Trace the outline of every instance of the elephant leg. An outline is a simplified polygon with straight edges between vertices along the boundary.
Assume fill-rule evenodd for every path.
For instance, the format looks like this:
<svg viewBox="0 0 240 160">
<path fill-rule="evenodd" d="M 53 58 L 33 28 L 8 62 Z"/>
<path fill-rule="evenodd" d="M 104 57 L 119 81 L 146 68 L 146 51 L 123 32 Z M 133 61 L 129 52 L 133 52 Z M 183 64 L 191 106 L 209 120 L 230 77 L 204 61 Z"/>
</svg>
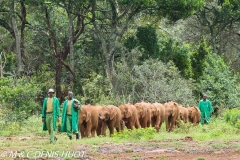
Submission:
<svg viewBox="0 0 240 160">
<path fill-rule="evenodd" d="M 121 127 L 120 125 L 121 129 L 122 133 L 124 130 L 125 125 L 126 127 L 125 122 L 126 121 L 121 120 L 121 125 L 120 123 Z"/>
<path fill-rule="evenodd" d="M 85 133 L 86 127 L 85 129 L 84 125 L 81 124 L 80 127 L 81 138 L 84 138 L 85 137 Z"/>
<path fill-rule="evenodd" d="M 173 131 L 175 124 L 176 126 L 176 121 L 175 117 L 171 117 L 170 124 L 171 122 L 170 126 L 170 130 L 168 131 Z"/>
<path fill-rule="evenodd" d="M 90 137 L 91 132 L 92 128 L 92 123 L 87 123 L 86 132 L 86 137 Z"/>
<path fill-rule="evenodd" d="M 127 128 L 133 130 L 133 126 L 134 126 L 133 122 L 128 122 L 128 124 Z"/>
<path fill-rule="evenodd" d="M 116 131 L 119 132 L 121 131 L 121 126 L 120 122 L 121 121 L 117 122 L 116 127 Z"/>
<path fill-rule="evenodd" d="M 135 123 L 136 124 L 132 126 L 135 126 L 136 129 L 140 128 L 140 125 L 138 119 L 137 119 Z"/>
<path fill-rule="evenodd" d="M 193 126 L 196 126 L 196 122 L 197 120 L 196 119 L 196 115 L 193 120 Z"/>
<path fill-rule="evenodd" d="M 96 134 L 97 127 L 95 126 L 96 127 L 92 127 L 91 132 L 91 136 L 94 137 L 95 137 L 95 132 Z"/>
<path fill-rule="evenodd" d="M 151 124 L 151 119 L 148 119 L 147 124 L 148 129 L 149 128 Z"/>
<path fill-rule="evenodd" d="M 159 129 L 160 131 L 163 121 L 160 121 L 159 125 Z"/>
<path fill-rule="evenodd" d="M 110 132 L 110 137 L 113 133 L 114 135 L 114 127 L 113 123 L 110 123 L 108 127 Z"/>
<path fill-rule="evenodd" d="M 152 119 L 151 122 L 151 126 L 154 127 L 155 127 L 156 123 L 156 121 Z"/>
<path fill-rule="evenodd" d="M 166 131 L 168 131 L 169 133 L 170 125 L 169 119 L 168 115 L 165 119 L 166 123 Z"/>
<path fill-rule="evenodd" d="M 96 130 L 97 134 L 97 136 L 101 135 L 101 130 L 102 124 L 101 123 L 103 122 L 99 121 L 98 122 L 97 132 Z"/>
<path fill-rule="evenodd" d="M 106 129 L 107 125 L 106 122 L 102 122 L 102 125 L 101 132 L 103 136 L 106 136 Z"/>
<path fill-rule="evenodd" d="M 158 117 L 155 123 L 155 128 L 158 133 L 159 131 L 160 121 L 160 117 L 159 119 Z"/>
</svg>

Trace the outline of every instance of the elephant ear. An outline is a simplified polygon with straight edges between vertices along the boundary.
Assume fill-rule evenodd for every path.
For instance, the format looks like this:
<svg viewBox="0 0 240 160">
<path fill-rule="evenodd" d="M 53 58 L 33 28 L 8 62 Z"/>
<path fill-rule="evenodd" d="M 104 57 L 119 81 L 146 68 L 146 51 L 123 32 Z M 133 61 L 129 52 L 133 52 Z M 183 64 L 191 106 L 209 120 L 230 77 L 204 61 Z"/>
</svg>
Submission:
<svg viewBox="0 0 240 160">
<path fill-rule="evenodd" d="M 91 114 L 92 113 L 88 112 L 86 114 L 86 122 L 88 122 L 90 120 Z"/>
<path fill-rule="evenodd" d="M 148 111 L 145 105 L 142 109 L 142 118 L 144 118 Z"/>
<path fill-rule="evenodd" d="M 174 102 L 172 108 L 173 112 L 172 110 L 172 116 L 176 116 L 175 115 L 178 111 L 179 109 L 177 103 Z"/>
<path fill-rule="evenodd" d="M 155 109 L 158 109 L 156 111 L 158 116 L 160 113 L 160 108 L 159 107 Z"/>
<path fill-rule="evenodd" d="M 111 107 L 110 110 L 110 120 L 114 120 L 113 119 L 116 115 L 117 113 L 115 108 L 113 107 Z"/>
</svg>

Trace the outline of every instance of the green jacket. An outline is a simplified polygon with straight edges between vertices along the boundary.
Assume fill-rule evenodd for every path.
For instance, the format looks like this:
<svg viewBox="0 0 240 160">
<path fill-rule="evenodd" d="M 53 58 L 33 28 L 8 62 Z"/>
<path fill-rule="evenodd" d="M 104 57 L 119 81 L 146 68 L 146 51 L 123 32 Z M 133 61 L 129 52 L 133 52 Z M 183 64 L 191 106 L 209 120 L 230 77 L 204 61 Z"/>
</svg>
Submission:
<svg viewBox="0 0 240 160">
<path fill-rule="evenodd" d="M 201 117 L 200 121 L 202 124 L 205 123 L 205 120 L 208 124 L 210 121 L 210 115 L 213 111 L 212 106 L 210 101 L 206 99 L 205 103 L 203 100 L 200 100 L 198 107 L 201 113 Z"/>
<path fill-rule="evenodd" d="M 58 98 L 54 97 L 53 98 L 53 129 L 55 132 L 57 127 L 56 126 L 57 118 L 59 117 L 60 113 L 59 106 L 60 106 Z M 45 98 L 43 103 L 42 110 L 42 118 L 44 118 L 43 128 L 44 132 L 46 130 L 49 130 L 47 129 L 46 120 L 46 116 L 47 102 L 48 98 Z"/>
<path fill-rule="evenodd" d="M 81 110 L 81 106 L 80 102 L 76 99 L 73 98 L 72 101 L 73 99 L 72 104 L 72 128 L 73 132 L 74 132 L 78 131 L 78 120 L 79 116 L 78 111 Z M 67 131 L 66 128 L 66 120 L 67 114 L 68 100 L 66 100 L 63 105 L 62 117 L 62 121 L 61 132 L 65 132 Z M 78 106 L 75 110 L 74 106 L 74 101 L 77 102 Z"/>
</svg>

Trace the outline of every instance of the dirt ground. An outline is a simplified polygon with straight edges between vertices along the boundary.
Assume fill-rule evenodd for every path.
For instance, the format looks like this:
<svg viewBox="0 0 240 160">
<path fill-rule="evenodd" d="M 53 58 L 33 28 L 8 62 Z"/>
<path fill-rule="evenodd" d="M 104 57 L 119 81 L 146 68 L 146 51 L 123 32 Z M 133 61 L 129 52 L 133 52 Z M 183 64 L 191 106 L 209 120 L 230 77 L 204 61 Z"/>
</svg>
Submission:
<svg viewBox="0 0 240 160">
<path fill-rule="evenodd" d="M 235 147 L 240 144 L 240 140 L 224 142 L 220 141 L 216 141 L 200 143 L 195 141 L 190 137 L 185 137 L 185 139 L 173 140 L 156 141 L 154 140 L 146 142 L 140 143 L 134 143 L 116 144 L 109 142 L 105 143 L 100 147 L 85 152 L 87 153 L 83 159 L 95 160 L 100 159 L 105 159 L 110 160 L 114 159 L 121 160 L 146 160 L 150 159 L 159 160 L 240 160 L 240 151 Z"/>
<path fill-rule="evenodd" d="M 73 159 L 90 160 L 114 160 L 112 159 L 121 160 L 183 160 L 240 160 L 240 140 L 234 140 L 224 141 L 220 140 L 207 142 L 198 142 L 192 139 L 192 137 L 184 137 L 186 138 L 178 139 L 152 140 L 145 142 L 135 142 L 119 143 L 105 142 L 101 145 L 97 144 L 96 145 L 90 144 L 81 144 L 81 139 L 79 141 L 80 143 L 74 143 L 72 147 L 73 147 L 75 151 L 84 151 L 84 154 L 80 157 L 75 158 Z M 12 137 L 8 138 L 3 138 L 0 142 L 7 141 L 14 141 L 16 140 Z M 15 160 L 29 159 L 25 157 L 26 158 L 15 158 Z M 65 158 L 63 158 L 59 157 L 53 159 L 61 160 Z M 36 158 L 39 160 L 46 160 L 46 158 Z M 22 139 L 25 141 L 31 140 L 29 139 Z M 45 137 L 44 141 L 47 141 L 47 137 Z M 14 149 L 9 147 L 8 150 Z M 30 145 L 25 147 L 31 147 Z M 20 150 L 17 147 L 16 150 Z M 55 146 L 53 145 L 51 148 Z M 0 151 L 0 153 L 4 151 Z"/>
</svg>

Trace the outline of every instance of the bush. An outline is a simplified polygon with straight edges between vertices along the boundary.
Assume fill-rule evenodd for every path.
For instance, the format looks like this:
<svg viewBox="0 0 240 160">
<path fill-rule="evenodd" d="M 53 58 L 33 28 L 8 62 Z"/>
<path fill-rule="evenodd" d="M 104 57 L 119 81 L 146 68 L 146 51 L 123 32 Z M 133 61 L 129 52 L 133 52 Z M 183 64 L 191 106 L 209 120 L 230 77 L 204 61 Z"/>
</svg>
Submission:
<svg viewBox="0 0 240 160">
<path fill-rule="evenodd" d="M 219 106 L 226 106 L 229 108 L 234 108 L 238 106 L 240 106 L 240 99 L 239 101 L 240 93 L 240 86 L 237 81 L 237 76 L 233 74 L 229 66 L 226 65 L 223 59 L 219 56 L 215 54 L 209 54 L 206 58 L 206 60 L 204 64 L 205 69 L 204 67 L 203 75 L 200 79 L 199 89 L 200 89 L 207 94 L 212 103 L 214 108 L 218 107 Z"/>
<path fill-rule="evenodd" d="M 18 79 L 10 78 L 12 77 L 8 77 L 6 78 L 2 78 L 0 81 L 0 87 L 1 85 L 0 94 L 1 103 L 0 105 L 2 114 L 3 112 L 2 120 L 6 122 L 3 124 L 6 124 L 11 121 L 12 122 L 19 122 L 21 127 L 21 122 L 37 111 L 41 111 L 41 107 L 37 102 L 37 96 L 40 92 L 41 87 L 32 77 L 31 79 L 24 77 Z"/>
<path fill-rule="evenodd" d="M 123 63 L 119 63 L 116 68 L 117 72 L 116 77 L 116 89 L 119 95 L 123 95 L 121 98 L 123 102 L 129 102 L 133 103 L 144 100 L 151 103 L 156 102 L 163 103 L 169 101 L 175 101 L 181 104 L 186 105 L 194 105 L 194 99 L 192 91 L 194 87 L 193 81 L 184 79 L 180 74 L 178 70 L 173 63 L 164 64 L 163 62 L 151 59 L 146 61 L 141 65 L 134 65 L 132 69 Z"/>
<path fill-rule="evenodd" d="M 225 115 L 224 118 L 226 122 L 239 129 L 240 129 L 240 110 L 238 109 L 230 109 L 232 110 L 227 110 Z"/>
<path fill-rule="evenodd" d="M 113 137 L 121 139 L 139 140 L 141 140 L 143 138 L 149 140 L 153 139 L 155 134 L 157 133 L 155 128 L 151 127 L 147 128 L 141 128 L 132 130 L 128 129 L 130 130 L 124 130 L 124 132 L 118 132 L 112 135 Z"/>
</svg>

